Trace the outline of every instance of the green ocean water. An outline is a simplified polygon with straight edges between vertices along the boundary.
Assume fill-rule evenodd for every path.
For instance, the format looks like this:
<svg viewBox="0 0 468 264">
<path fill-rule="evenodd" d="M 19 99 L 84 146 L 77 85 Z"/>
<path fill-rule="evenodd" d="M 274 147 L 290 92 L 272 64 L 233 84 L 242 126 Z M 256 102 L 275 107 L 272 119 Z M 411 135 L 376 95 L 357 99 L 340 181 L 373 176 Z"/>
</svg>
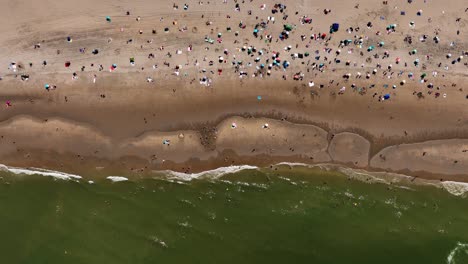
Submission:
<svg viewBox="0 0 468 264">
<path fill-rule="evenodd" d="M 54 179 L 49 177 L 8 175 L 3 173 L 0 182 L 0 263 L 225 263 L 458 263 L 468 263 L 468 199 L 452 195 L 444 190 L 433 187 L 413 185 L 406 187 L 366 183 L 348 179 L 338 173 L 306 169 L 282 169 L 277 171 L 264 169 L 243 171 L 215 180 L 206 179 L 187 182 L 158 179 L 148 179 L 114 183 L 107 180 L 100 180 L 91 185 L 84 180 L 78 182 Z"/>
</svg>

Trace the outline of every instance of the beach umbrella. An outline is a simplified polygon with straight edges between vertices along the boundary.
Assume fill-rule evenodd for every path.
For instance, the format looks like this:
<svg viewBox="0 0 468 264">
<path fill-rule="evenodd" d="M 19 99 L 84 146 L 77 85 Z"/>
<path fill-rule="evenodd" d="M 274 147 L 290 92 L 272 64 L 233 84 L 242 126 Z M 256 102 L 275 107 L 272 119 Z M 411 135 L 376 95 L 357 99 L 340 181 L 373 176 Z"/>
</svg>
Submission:
<svg viewBox="0 0 468 264">
<path fill-rule="evenodd" d="M 106 16 L 106 20 L 107 22 L 111 22 L 111 17 L 110 16 Z"/>
<path fill-rule="evenodd" d="M 396 27 L 396 24 L 392 24 L 388 25 L 386 29 L 388 30 L 393 29 L 397 28 Z"/>
<path fill-rule="evenodd" d="M 44 86 L 46 90 L 49 90 L 50 86 L 49 84 L 45 84 L 45 86 Z"/>
<path fill-rule="evenodd" d="M 71 62 L 70 61 L 66 61 L 65 63 L 65 67 L 69 67 L 71 64 Z"/>
<path fill-rule="evenodd" d="M 390 99 L 390 94 L 385 94 L 384 96 L 384 100 L 386 100 Z"/>
</svg>

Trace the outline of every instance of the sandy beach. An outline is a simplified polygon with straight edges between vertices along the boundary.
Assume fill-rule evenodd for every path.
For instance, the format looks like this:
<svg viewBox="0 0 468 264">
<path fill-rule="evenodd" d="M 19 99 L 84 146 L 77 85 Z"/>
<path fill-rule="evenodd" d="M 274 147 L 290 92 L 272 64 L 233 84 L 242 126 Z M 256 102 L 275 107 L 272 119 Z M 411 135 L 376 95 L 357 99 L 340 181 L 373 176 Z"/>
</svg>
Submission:
<svg viewBox="0 0 468 264">
<path fill-rule="evenodd" d="M 231 165 L 248 165 L 267 166 L 281 162 L 333 163 L 366 170 L 395 172 L 432 180 L 468 182 L 468 6 L 465 0 L 452 0 L 449 5 L 442 1 L 372 0 L 288 1 L 175 1 L 88 1 L 41 1 L 24 0 L 20 1 L 2 1 L 0 31 L 0 164 L 19 167 L 37 167 L 88 175 L 98 172 L 103 175 L 151 175 L 154 171 L 169 170 L 190 173 Z"/>
</svg>

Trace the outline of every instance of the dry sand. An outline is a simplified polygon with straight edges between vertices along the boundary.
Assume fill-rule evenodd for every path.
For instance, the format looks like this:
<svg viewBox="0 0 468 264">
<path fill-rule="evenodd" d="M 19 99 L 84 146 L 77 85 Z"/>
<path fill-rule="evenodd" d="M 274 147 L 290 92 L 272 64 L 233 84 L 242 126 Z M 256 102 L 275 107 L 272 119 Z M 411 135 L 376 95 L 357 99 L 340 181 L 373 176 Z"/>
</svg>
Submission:
<svg viewBox="0 0 468 264">
<path fill-rule="evenodd" d="M 196 1 L 176 2 L 179 8 L 175 10 L 171 1 L 81 1 L 79 6 L 72 1 L 4 1 L 0 13 L 0 66 L 0 101 L 0 163 L 17 166 L 32 166 L 76 172 L 99 170 L 143 173 L 165 169 L 191 172 L 227 165 L 244 163 L 262 165 L 283 161 L 314 163 L 331 162 L 372 170 L 396 171 L 433 179 L 468 181 L 468 153 L 466 149 L 468 134 L 468 92 L 464 85 L 468 78 L 467 56 L 454 64 L 450 63 L 468 50 L 467 4 L 460 0 L 451 1 L 449 6 L 440 1 L 388 1 L 388 6 L 379 1 L 287 1 L 285 13 L 272 14 L 273 1 L 238 1 L 241 11 L 235 11 L 235 1 L 203 1 L 203 6 Z M 284 71 L 282 66 L 272 68 L 270 76 L 254 67 L 269 60 L 274 52 L 280 52 L 280 59 L 290 61 L 290 67 Z M 275 23 L 269 22 L 260 35 L 272 35 L 273 41 L 268 43 L 253 36 L 254 25 L 274 15 Z M 340 29 L 328 40 L 310 40 L 311 34 L 328 33 L 333 22 L 340 23 Z M 296 26 L 288 39 L 276 42 L 285 22 Z M 362 49 L 353 44 L 338 48 L 340 41 L 363 35 Z M 265 52 L 251 56 L 239 49 L 250 46 Z M 249 73 L 241 79 L 231 63 L 243 61 L 239 70 Z M 292 59 L 291 54 L 309 52 L 310 57 Z M 300 24 L 301 16 L 312 18 L 312 24 Z M 205 76 L 213 83 L 208 87 L 198 81 Z M 396 31 L 388 34 L 385 27 L 397 23 Z M 312 63 L 325 63 L 323 72 L 313 67 Z M 292 80 L 295 73 L 303 73 L 303 80 Z M 44 84 L 56 85 L 58 89 L 44 90 Z M 359 32 L 346 33 L 348 27 L 359 28 Z M 215 40 L 213 45 L 204 41 L 206 35 Z M 12 72 L 11 61 L 22 67 Z M 377 100 L 385 94 L 390 94 L 390 100 Z M 222 44 L 216 41 L 218 32 L 222 33 Z M 427 73 L 424 84 L 419 81 L 422 73 Z M 109 73 L 109 67 L 115 63 L 118 69 Z M 135 66 L 130 66 L 129 57 L 135 57 Z M 27 81 L 21 81 L 21 74 L 30 75 Z M 218 56 L 223 56 L 227 63 L 218 63 Z M 412 37 L 412 44 L 403 41 L 406 36 Z M 418 68 L 412 64 L 415 59 L 421 60 Z M 389 58 L 382 59 L 385 51 L 391 52 Z M 247 26 L 244 30 L 239 27 L 240 20 Z M 424 33 L 428 36 L 424 42 L 419 40 Z M 366 51 L 370 45 L 376 46 L 372 52 Z M 342 77 L 349 72 L 351 76 L 348 81 Z M 327 15 L 322 11 L 326 8 L 333 10 Z M 384 47 L 377 47 L 380 40 L 385 42 Z M 90 52 L 94 49 L 100 50 L 96 56 Z M 111 23 L 105 21 L 106 16 L 113 18 Z M 409 26 L 410 20 L 415 22 L 414 29 Z M 72 62 L 70 67 L 63 66 L 66 61 Z M 416 56 L 408 53 L 417 48 Z M 438 45 L 433 41 L 437 31 Z M 79 79 L 71 79 L 74 71 Z M 182 10 L 186 2 L 189 10 Z M 365 25 L 372 21 L 372 29 Z M 422 16 L 415 15 L 421 8 Z M 283 50 L 290 44 L 291 51 Z M 155 59 L 147 58 L 151 52 Z M 67 42 L 67 35 L 74 41 Z M 363 78 L 356 78 L 359 71 Z M 265 2 L 265 10 L 259 8 Z"/>
</svg>

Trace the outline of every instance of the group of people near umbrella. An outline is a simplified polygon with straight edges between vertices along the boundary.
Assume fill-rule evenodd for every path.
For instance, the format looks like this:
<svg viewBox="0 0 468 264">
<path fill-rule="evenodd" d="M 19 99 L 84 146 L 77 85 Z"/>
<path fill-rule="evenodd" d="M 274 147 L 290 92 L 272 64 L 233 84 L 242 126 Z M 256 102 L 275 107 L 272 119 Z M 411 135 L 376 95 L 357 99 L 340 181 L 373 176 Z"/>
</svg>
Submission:
<svg viewBox="0 0 468 264">
<path fill-rule="evenodd" d="M 381 29 L 375 27 L 372 22 L 363 22 L 362 27 L 375 31 L 375 36 L 371 39 L 380 38 L 377 42 L 372 43 L 368 36 L 358 33 L 361 27 L 350 27 L 345 30 L 352 37 L 336 41 L 338 45 L 331 45 L 333 36 L 342 29 L 339 22 L 331 23 L 328 29 L 314 30 L 308 35 L 295 33 L 299 27 L 313 25 L 315 19 L 320 19 L 320 17 L 301 15 L 299 11 L 291 12 L 284 3 L 277 3 L 268 11 L 268 6 L 264 4 L 259 6 L 265 16 L 256 19 L 261 22 L 254 24 L 247 24 L 240 19 L 237 28 L 229 26 L 222 32 L 213 32 L 216 37 L 204 36 L 204 43 L 207 47 L 188 45 L 187 50 L 177 49 L 164 55 L 152 52 L 147 56 L 148 60 L 165 58 L 164 65 L 170 67 L 170 60 L 174 55 L 191 54 L 193 49 L 202 49 L 209 50 L 212 44 L 220 53 L 217 59 L 197 58 L 194 65 L 198 66 L 201 61 L 209 61 L 208 66 L 199 71 L 199 84 L 210 87 L 229 68 L 241 78 L 267 78 L 279 71 L 283 80 L 291 79 L 295 81 L 308 83 L 311 89 L 323 89 L 331 85 L 315 85 L 315 78 L 319 78 L 319 74 L 329 71 L 358 69 L 358 71 L 344 75 L 337 94 L 344 94 L 347 86 L 363 95 L 368 90 L 374 88 L 375 84 L 364 86 L 352 83 L 352 79 L 359 79 L 363 76 L 370 81 L 381 73 L 380 83 L 383 79 L 389 82 L 382 87 L 389 89 L 378 97 L 379 101 L 389 101 L 394 90 L 408 83 L 406 78 L 425 84 L 430 95 L 433 89 L 438 90 L 443 89 L 428 78 L 437 78 L 437 70 L 430 75 L 424 72 L 422 59 L 431 60 L 430 54 L 425 54 L 421 57 L 416 48 L 408 50 L 409 56 L 415 59 L 409 63 L 397 56 L 392 57 L 392 52 L 386 49 L 385 36 L 397 32 L 400 25 L 393 23 Z M 447 53 L 446 60 L 439 63 L 440 70 L 449 70 L 450 65 L 465 63 L 466 50 L 457 54 Z M 362 57 L 374 58 L 374 63 L 361 63 L 349 60 L 342 62 L 342 54 L 350 54 L 359 52 Z M 223 47 L 224 34 L 231 34 L 235 36 L 234 43 L 239 45 L 235 51 Z M 281 30 L 276 34 L 270 27 L 276 23 L 274 15 L 282 14 L 283 22 Z M 96 47 L 83 47 L 76 52 L 85 53 L 91 50 L 97 61 L 101 54 Z M 188 73 L 180 74 L 183 70 L 181 65 L 175 65 L 172 70 L 177 79 L 188 77 Z M 234 12 L 245 12 L 251 16 L 253 10 L 243 10 L 241 1 L 235 1 Z M 250 32 L 255 39 L 250 45 L 240 44 Z M 269 44 L 274 43 L 284 43 L 284 50 L 273 50 Z M 71 59 L 64 62 L 64 68 L 73 68 L 75 63 Z M 43 85 L 46 91 L 54 90 L 58 86 L 47 83 Z M 158 84 L 158 79 L 148 75 L 146 79 L 148 83 Z M 139 63 L 134 56 L 129 58 L 129 65 L 133 67 Z M 109 72 L 118 71 L 118 65 L 114 63 L 108 66 Z M 115 21 L 109 16 L 104 16 L 106 22 L 112 25 Z M 17 70 L 17 64 L 13 61 L 9 67 L 13 72 Z M 73 36 L 65 36 L 63 40 L 72 44 Z M 404 65 L 404 69 L 397 71 L 392 68 L 396 65 Z M 161 70 L 155 63 L 151 69 L 147 69 L 151 76 L 151 70 Z M 78 79 L 79 73 L 75 70 L 72 74 L 72 80 Z M 414 71 L 423 71 L 419 79 L 415 78 Z M 426 42 L 429 36 L 424 34 L 418 41 Z M 436 43 L 443 41 L 436 35 L 431 38 Z M 162 34 L 170 32 L 170 27 L 165 26 Z M 331 13 L 332 9 L 325 9 L 323 16 Z M 133 23 L 140 23 L 142 18 L 138 16 Z M 147 34 L 155 35 L 158 30 L 154 29 Z M 235 18 L 235 14 L 228 14 L 227 19 Z M 414 41 L 406 37 L 403 41 L 407 43 Z M 93 73 L 93 83 L 96 83 L 97 75 Z M 85 65 L 81 65 L 81 73 L 86 70 Z M 134 34 L 143 35 L 144 31 L 140 30 Z M 423 16 L 423 11 L 419 10 L 416 15 Z M 214 22 L 208 21 L 206 25 L 211 27 Z M 41 45 L 36 44 L 33 49 L 40 49 Z M 105 68 L 99 63 L 99 72 Z M 172 25 L 176 27 L 179 22 L 173 21 Z M 408 15 L 408 13 L 401 11 L 400 15 Z M 187 11 L 187 4 L 181 12 Z M 158 49 L 164 52 L 164 45 Z M 435 92 L 437 98 L 441 92 Z M 44 59 L 43 66 L 48 65 Z M 409 26 L 415 26 L 413 21 Z M 185 30 L 179 30 L 181 35 Z M 334 84 L 339 85 L 338 79 Z M 299 25 L 292 23 L 299 21 Z M 382 60 L 375 63 L 375 59 Z"/>
</svg>

